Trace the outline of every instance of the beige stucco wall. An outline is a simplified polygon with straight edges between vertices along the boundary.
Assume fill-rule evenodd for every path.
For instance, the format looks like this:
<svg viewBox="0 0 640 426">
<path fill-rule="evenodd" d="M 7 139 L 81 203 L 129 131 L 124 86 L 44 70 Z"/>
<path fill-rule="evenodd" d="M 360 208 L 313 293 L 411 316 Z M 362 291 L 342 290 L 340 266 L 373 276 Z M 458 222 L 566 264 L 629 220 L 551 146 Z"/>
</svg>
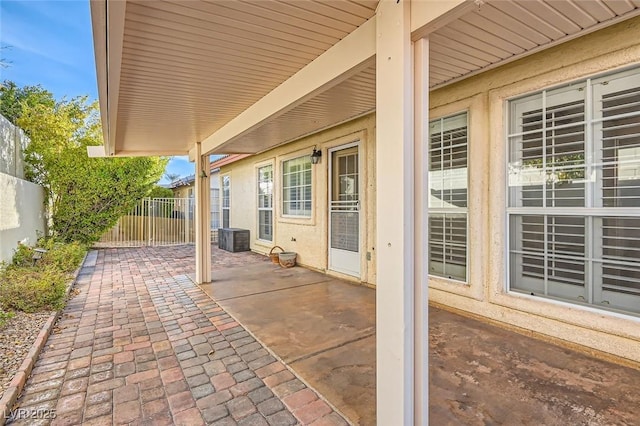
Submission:
<svg viewBox="0 0 640 426">
<path fill-rule="evenodd" d="M 432 92 L 430 97 L 431 119 L 468 108 L 470 117 L 469 242 L 469 285 L 432 278 L 430 285 L 430 297 L 431 301 L 527 330 L 532 330 L 544 336 L 619 356 L 640 363 L 640 318 L 576 305 L 507 292 L 505 272 L 506 202 L 505 196 L 506 174 L 506 151 L 504 113 L 505 99 L 574 80 L 640 63 L 640 17 L 630 20 L 458 83 Z"/>
<path fill-rule="evenodd" d="M 192 185 L 173 188 L 172 190 L 174 194 L 174 198 L 186 198 L 193 197 L 194 195 L 193 190 L 194 192 L 194 184 L 190 184 Z"/>
<path fill-rule="evenodd" d="M 13 176 L 24 179 L 24 151 L 27 147 L 29 143 L 29 139 L 21 129 L 14 125 L 7 119 L 0 114 L 0 173 L 4 173 Z"/>
<path fill-rule="evenodd" d="M 220 177 L 227 175 L 231 176 L 230 227 L 249 229 L 251 237 L 251 249 L 256 252 L 266 254 L 274 244 L 280 246 L 285 250 L 298 252 L 298 264 L 322 271 L 327 271 L 328 265 L 328 149 L 356 141 L 360 141 L 361 181 L 361 276 L 359 281 L 373 285 L 375 284 L 375 164 L 375 116 L 372 114 L 344 124 L 222 167 L 220 173 Z M 281 183 L 282 161 L 311 153 L 314 146 L 322 151 L 321 163 L 312 166 L 312 182 L 313 209 L 311 218 L 297 218 L 283 217 L 281 207 Z M 272 163 L 274 172 L 274 240 L 272 244 L 257 240 L 257 168 Z M 353 280 L 351 277 L 328 271 L 330 273 Z M 371 253 L 371 260 L 367 260 L 367 252 Z"/>
<path fill-rule="evenodd" d="M 39 234 L 44 236 L 45 228 L 44 195 L 44 188 L 24 180 L 24 151 L 29 144 L 29 140 L 22 130 L 12 124 L 4 117 L 0 115 L 0 261 L 10 261 L 19 241 L 31 245 L 35 244 Z"/>
<path fill-rule="evenodd" d="M 44 190 L 39 186 L 24 180 L 0 172 L 0 261 L 10 261 L 19 241 L 31 245 L 35 244 L 39 235 L 44 235 L 45 229 L 44 200 Z"/>
</svg>

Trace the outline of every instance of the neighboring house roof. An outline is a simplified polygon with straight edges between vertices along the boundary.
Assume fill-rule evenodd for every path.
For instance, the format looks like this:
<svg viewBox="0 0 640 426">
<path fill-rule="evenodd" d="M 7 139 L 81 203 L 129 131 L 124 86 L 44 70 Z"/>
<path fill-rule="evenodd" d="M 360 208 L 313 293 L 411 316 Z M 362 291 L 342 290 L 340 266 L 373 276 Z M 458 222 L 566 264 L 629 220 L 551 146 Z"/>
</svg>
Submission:
<svg viewBox="0 0 640 426">
<path fill-rule="evenodd" d="M 195 179 L 195 175 L 191 175 L 186 177 L 185 177 L 170 183 L 169 186 L 170 189 L 174 189 L 185 186 L 190 186 L 194 183 Z"/>
<path fill-rule="evenodd" d="M 217 160 L 210 163 L 210 171 L 212 172 L 221 167 L 232 163 L 238 161 L 251 155 L 252 154 L 230 154 L 222 157 Z"/>
</svg>

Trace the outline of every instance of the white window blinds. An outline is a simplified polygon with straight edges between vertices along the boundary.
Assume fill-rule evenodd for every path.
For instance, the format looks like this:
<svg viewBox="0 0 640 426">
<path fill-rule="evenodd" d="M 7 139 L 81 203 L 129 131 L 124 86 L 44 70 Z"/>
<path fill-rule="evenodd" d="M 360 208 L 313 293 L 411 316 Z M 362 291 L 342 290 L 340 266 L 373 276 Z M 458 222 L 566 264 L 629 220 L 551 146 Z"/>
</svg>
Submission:
<svg viewBox="0 0 640 426">
<path fill-rule="evenodd" d="M 631 312 L 640 313 L 640 78 L 637 69 L 573 84 L 562 88 L 544 91 L 510 102 L 509 155 L 509 261 L 511 289 Z"/>
<path fill-rule="evenodd" d="M 467 168 L 468 135 L 467 112 L 431 121 L 430 126 L 429 159 L 429 272 L 433 275 L 463 281 L 467 280 L 467 203 L 468 197 Z"/>
</svg>

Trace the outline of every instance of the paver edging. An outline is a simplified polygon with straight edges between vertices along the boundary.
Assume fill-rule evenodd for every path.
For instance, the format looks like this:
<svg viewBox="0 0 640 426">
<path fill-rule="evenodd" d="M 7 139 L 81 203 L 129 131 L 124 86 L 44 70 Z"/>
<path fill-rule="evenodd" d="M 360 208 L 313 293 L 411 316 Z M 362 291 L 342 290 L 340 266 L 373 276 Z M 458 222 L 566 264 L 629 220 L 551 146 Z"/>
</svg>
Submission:
<svg viewBox="0 0 640 426">
<path fill-rule="evenodd" d="M 13 408 L 27 381 L 39 355 L 43 348 L 56 322 L 64 308 L 52 313 L 47 319 L 15 375 L 12 379 L 8 388 L 4 391 L 2 399 L 0 399 L 0 426 L 4 426 Z M 73 276 L 68 285 L 65 291 L 65 300 L 68 299 L 69 295 L 77 280 L 79 274 L 92 250 L 88 250 L 78 268 L 74 271 Z"/>
<path fill-rule="evenodd" d="M 347 423 L 351 426 L 355 426 L 353 422 L 319 392 L 305 380 L 301 377 L 285 362 L 263 342 L 247 327 L 233 315 L 230 312 L 223 308 L 225 313 L 235 321 L 239 325 L 254 339 L 288 371 L 297 379 L 301 381 L 307 388 L 315 393 L 319 400 L 325 403 Z M 301 425 L 309 424 L 303 421 L 287 403 L 283 400 L 282 402 Z M 213 301 L 219 306 L 222 307 L 215 298 L 214 298 L 205 291 L 189 275 L 189 277 L 196 286 Z"/>
</svg>

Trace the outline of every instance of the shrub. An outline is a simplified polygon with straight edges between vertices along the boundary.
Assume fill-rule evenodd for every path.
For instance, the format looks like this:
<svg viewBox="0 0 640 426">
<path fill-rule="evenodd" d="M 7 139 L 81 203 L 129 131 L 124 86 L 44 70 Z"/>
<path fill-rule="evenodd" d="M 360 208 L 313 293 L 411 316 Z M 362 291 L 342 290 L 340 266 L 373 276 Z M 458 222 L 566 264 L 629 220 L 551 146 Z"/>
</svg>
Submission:
<svg viewBox="0 0 640 426">
<path fill-rule="evenodd" d="M 15 250 L 12 260 L 12 265 L 19 266 L 28 266 L 32 265 L 33 261 L 33 255 L 34 251 L 32 247 L 26 245 L 18 242 L 18 246 Z"/>
<path fill-rule="evenodd" d="M 0 329 L 5 323 L 15 315 L 11 312 L 5 312 L 4 310 L 0 309 Z"/>
<path fill-rule="evenodd" d="M 83 259 L 86 252 L 86 247 L 78 242 L 67 243 L 65 244 L 56 242 L 52 239 L 42 239 L 38 242 L 39 246 L 47 250 L 37 264 L 48 265 L 53 265 L 60 270 L 66 272 L 72 272 L 76 270 Z"/>
<path fill-rule="evenodd" d="M 57 310 L 63 308 L 66 286 L 70 278 L 69 274 L 59 270 L 53 265 L 47 265 L 36 268 L 29 267 L 10 266 L 4 269 L 0 275 L 0 307 L 5 310 L 20 310 L 26 312 L 34 312 L 44 310 Z"/>
<path fill-rule="evenodd" d="M 19 243 L 11 263 L 0 268 L 0 309 L 9 310 L 20 310 L 26 312 L 34 312 L 44 310 L 57 310 L 63 308 L 67 283 L 71 278 L 70 272 L 72 272 L 78 267 L 86 252 L 85 246 L 76 242 L 65 244 L 56 242 L 52 239 L 39 239 L 38 246 L 48 251 L 34 265 L 33 258 L 34 249 Z"/>
</svg>

